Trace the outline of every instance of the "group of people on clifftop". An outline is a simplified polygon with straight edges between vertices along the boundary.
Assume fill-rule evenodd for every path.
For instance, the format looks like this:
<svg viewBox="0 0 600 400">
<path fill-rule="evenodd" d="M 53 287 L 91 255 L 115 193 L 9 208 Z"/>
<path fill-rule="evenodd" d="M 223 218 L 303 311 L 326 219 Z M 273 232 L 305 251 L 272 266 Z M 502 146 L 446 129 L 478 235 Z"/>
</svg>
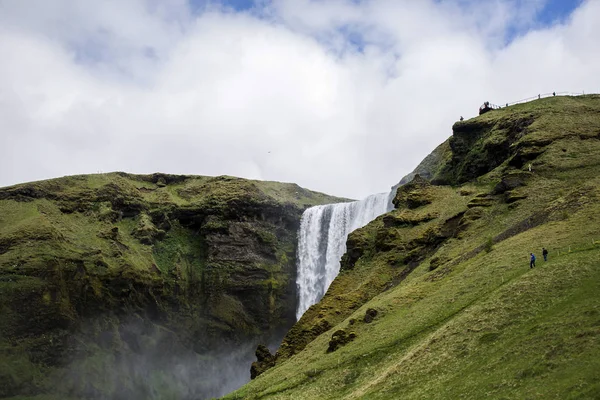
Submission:
<svg viewBox="0 0 600 400">
<path fill-rule="evenodd" d="M 530 253 L 530 268 L 534 268 L 535 266 L 536 256 L 533 254 L 535 253 Z M 548 250 L 544 247 L 543 249 L 542 247 L 542 254 L 545 262 L 546 261 L 547 261 L 548 254 Z"/>
<path fill-rule="evenodd" d="M 485 101 L 479 110 L 479 115 L 481 115 L 487 112 L 496 108 L 502 108 L 502 106 L 495 106 L 491 105 L 489 101 Z M 517 104 L 521 103 L 525 101 L 530 101 L 534 98 L 526 100 L 520 102 L 512 103 L 513 104 Z M 554 91 L 553 90 L 552 95 L 554 97 L 556 96 L 556 92 Z M 464 121 L 463 115 L 462 117 L 461 115 L 459 121 Z M 541 99 L 541 94 L 538 94 L 538 99 Z M 506 107 L 509 107 L 509 103 L 506 103 Z"/>
</svg>

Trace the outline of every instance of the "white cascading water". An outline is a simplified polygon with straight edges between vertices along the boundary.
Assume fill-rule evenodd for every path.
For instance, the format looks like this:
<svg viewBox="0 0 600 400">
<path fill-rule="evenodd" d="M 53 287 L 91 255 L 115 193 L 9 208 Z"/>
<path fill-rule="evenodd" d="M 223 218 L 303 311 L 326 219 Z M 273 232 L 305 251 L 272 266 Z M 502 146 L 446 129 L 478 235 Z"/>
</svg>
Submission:
<svg viewBox="0 0 600 400">
<path fill-rule="evenodd" d="M 363 200 L 353 202 L 322 205 L 309 208 L 302 215 L 299 234 L 297 260 L 298 267 L 297 284 L 299 299 L 296 316 L 298 320 L 307 309 L 321 299 L 340 270 L 340 259 L 346 251 L 346 241 L 349 233 L 364 226 L 380 215 L 390 211 L 393 207 L 391 201 L 393 193 L 383 193 L 370 196 Z"/>
</svg>

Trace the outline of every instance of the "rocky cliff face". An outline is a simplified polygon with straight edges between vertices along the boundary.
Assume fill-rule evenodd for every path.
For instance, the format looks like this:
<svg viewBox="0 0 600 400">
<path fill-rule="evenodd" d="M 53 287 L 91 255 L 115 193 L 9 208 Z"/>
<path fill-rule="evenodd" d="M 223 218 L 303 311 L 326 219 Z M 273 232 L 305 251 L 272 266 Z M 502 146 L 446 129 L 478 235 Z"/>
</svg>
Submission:
<svg viewBox="0 0 600 400">
<path fill-rule="evenodd" d="M 294 322 L 296 303 L 295 283 L 296 271 L 295 257 L 296 235 L 302 211 L 309 206 L 338 201 L 334 198 L 302 189 L 296 185 L 251 181 L 228 177 L 209 178 L 158 174 L 142 176 L 115 174 L 70 177 L 0 189 L 0 353 L 4 362 L 0 365 L 0 397 L 49 393 L 60 398 L 70 397 L 117 398 L 198 398 L 222 394 L 245 381 L 248 360 L 257 342 L 275 343 Z"/>
</svg>

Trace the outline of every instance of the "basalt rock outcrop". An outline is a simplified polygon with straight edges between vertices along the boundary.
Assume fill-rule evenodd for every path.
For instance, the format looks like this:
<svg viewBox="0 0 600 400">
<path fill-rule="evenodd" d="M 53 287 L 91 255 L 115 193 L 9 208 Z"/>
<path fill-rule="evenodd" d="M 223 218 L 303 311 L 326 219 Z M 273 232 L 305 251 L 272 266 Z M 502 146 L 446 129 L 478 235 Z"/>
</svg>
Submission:
<svg viewBox="0 0 600 400">
<path fill-rule="evenodd" d="M 329 353 L 336 351 L 339 348 L 347 344 L 356 338 L 356 334 L 353 332 L 348 332 L 344 329 L 340 329 L 333 333 L 327 351 Z"/>
<path fill-rule="evenodd" d="M 271 353 L 267 347 L 261 344 L 256 348 L 255 354 L 257 361 L 253 362 L 251 366 L 250 375 L 251 373 L 251 379 L 254 379 L 266 370 L 274 366 L 275 364 L 275 357 Z"/>
</svg>

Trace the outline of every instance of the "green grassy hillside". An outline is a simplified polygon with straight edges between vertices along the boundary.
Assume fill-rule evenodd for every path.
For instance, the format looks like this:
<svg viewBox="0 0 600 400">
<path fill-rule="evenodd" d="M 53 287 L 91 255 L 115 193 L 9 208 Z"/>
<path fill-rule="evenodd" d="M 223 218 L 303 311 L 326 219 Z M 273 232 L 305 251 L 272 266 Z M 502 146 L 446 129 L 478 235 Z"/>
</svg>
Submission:
<svg viewBox="0 0 600 400">
<path fill-rule="evenodd" d="M 600 96 L 548 98 L 491 112 L 473 119 L 455 124 L 452 136 L 426 164 L 430 182 L 417 178 L 399 189 L 394 202 L 397 208 L 350 235 L 340 273 L 321 302 L 311 307 L 289 332 L 276 356 L 276 365 L 225 399 L 595 399 L 600 398 Z M 537 254 L 536 268 L 529 269 L 529 252 Z M 545 246 L 551 254 L 545 263 L 540 251 Z"/>
<path fill-rule="evenodd" d="M 312 205 L 341 201 L 335 198 L 303 189 L 293 184 L 253 181 L 229 177 L 110 174 L 67 177 L 0 188 L 0 397 L 48 395 L 52 398 L 195 398 L 222 392 L 221 385 L 236 385 L 236 377 L 229 377 L 216 366 L 224 356 L 241 358 L 251 353 L 258 340 L 266 343 L 279 339 L 295 320 L 295 257 L 296 233 L 303 210 Z M 239 358 L 228 362 L 241 364 L 244 372 L 248 369 Z"/>
</svg>

